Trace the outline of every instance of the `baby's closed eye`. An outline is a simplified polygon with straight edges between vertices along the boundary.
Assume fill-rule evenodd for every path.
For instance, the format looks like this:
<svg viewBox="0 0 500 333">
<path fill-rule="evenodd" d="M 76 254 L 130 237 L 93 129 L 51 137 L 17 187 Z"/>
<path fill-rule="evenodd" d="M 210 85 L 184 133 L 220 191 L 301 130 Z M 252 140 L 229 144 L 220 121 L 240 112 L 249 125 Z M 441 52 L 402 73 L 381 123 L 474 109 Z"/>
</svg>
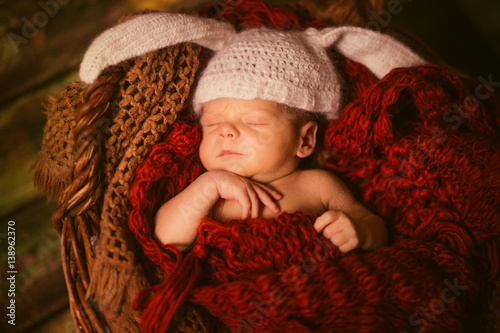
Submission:
<svg viewBox="0 0 500 333">
<path fill-rule="evenodd" d="M 249 117 L 244 119 L 243 118 L 244 123 L 250 126 L 259 126 L 266 125 L 270 122 L 266 119 L 261 117 L 256 118 L 254 117 Z"/>
<path fill-rule="evenodd" d="M 218 119 L 202 119 L 201 118 L 200 123 L 202 126 L 203 127 L 212 127 L 220 125 L 222 122 L 222 120 Z"/>
<path fill-rule="evenodd" d="M 264 126 L 266 125 L 266 123 L 260 122 L 247 122 L 246 124 L 249 126 L 253 127 Z"/>
</svg>

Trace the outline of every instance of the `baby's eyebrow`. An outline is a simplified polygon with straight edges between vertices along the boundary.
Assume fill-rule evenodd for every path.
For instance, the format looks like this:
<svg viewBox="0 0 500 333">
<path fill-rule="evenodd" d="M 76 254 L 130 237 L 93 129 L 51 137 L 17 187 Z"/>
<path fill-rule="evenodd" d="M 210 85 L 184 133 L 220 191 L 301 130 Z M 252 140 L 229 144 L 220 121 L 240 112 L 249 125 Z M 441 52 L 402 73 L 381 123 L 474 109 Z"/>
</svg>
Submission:
<svg viewBox="0 0 500 333">
<path fill-rule="evenodd" d="M 249 112 L 242 115 L 242 118 L 247 118 L 251 117 L 256 118 L 269 119 L 271 116 L 269 114 L 262 112 Z"/>
</svg>

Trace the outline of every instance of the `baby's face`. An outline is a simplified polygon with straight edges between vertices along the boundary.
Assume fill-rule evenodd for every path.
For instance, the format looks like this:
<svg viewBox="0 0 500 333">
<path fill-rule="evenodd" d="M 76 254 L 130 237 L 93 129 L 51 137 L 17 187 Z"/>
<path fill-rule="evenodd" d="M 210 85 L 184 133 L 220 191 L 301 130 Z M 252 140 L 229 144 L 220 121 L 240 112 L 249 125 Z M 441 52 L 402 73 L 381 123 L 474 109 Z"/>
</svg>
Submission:
<svg viewBox="0 0 500 333">
<path fill-rule="evenodd" d="M 259 182 L 266 183 L 284 176 L 294 171 L 297 167 L 300 159 L 297 155 L 297 150 L 300 140 L 297 131 L 294 127 L 292 121 L 275 103 L 262 100 L 245 100 L 226 98 L 220 98 L 203 104 L 203 112 L 200 120 L 203 130 L 203 135 L 200 147 L 200 158 L 206 170 L 221 170 L 230 171 L 239 175 Z"/>
</svg>

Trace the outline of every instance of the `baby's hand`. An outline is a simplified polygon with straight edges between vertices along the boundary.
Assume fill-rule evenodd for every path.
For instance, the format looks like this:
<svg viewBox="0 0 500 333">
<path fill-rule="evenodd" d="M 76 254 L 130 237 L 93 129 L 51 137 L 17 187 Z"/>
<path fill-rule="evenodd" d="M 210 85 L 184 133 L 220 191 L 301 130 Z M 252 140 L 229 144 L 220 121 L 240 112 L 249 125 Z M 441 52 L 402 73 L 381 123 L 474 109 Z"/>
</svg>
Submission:
<svg viewBox="0 0 500 333">
<path fill-rule="evenodd" d="M 362 243 L 360 239 L 360 234 L 356 227 L 355 220 L 350 217 L 349 215 L 342 211 L 334 210 L 329 210 L 324 213 L 315 220 L 314 227 L 318 233 L 322 232 L 325 237 L 338 247 L 341 252 L 345 253 L 360 247 Z"/>
<path fill-rule="evenodd" d="M 251 218 L 255 218 L 259 216 L 259 207 L 261 202 L 276 214 L 281 211 L 275 201 L 282 198 L 281 194 L 264 185 L 227 171 L 210 171 L 206 173 L 211 177 L 215 184 L 220 198 L 228 200 L 235 200 L 241 208 L 241 219 Z"/>
</svg>

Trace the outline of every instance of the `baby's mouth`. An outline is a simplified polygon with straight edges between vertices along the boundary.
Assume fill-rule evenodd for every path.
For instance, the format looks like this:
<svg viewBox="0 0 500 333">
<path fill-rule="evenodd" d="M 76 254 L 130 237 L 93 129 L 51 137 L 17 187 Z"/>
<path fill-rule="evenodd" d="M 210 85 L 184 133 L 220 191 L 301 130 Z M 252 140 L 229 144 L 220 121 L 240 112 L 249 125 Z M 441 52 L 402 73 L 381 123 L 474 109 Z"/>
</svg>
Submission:
<svg viewBox="0 0 500 333">
<path fill-rule="evenodd" d="M 234 156 L 241 155 L 241 154 L 234 152 L 233 151 L 224 149 L 224 151 L 223 149 L 219 155 L 219 157 L 230 156 Z"/>
</svg>

